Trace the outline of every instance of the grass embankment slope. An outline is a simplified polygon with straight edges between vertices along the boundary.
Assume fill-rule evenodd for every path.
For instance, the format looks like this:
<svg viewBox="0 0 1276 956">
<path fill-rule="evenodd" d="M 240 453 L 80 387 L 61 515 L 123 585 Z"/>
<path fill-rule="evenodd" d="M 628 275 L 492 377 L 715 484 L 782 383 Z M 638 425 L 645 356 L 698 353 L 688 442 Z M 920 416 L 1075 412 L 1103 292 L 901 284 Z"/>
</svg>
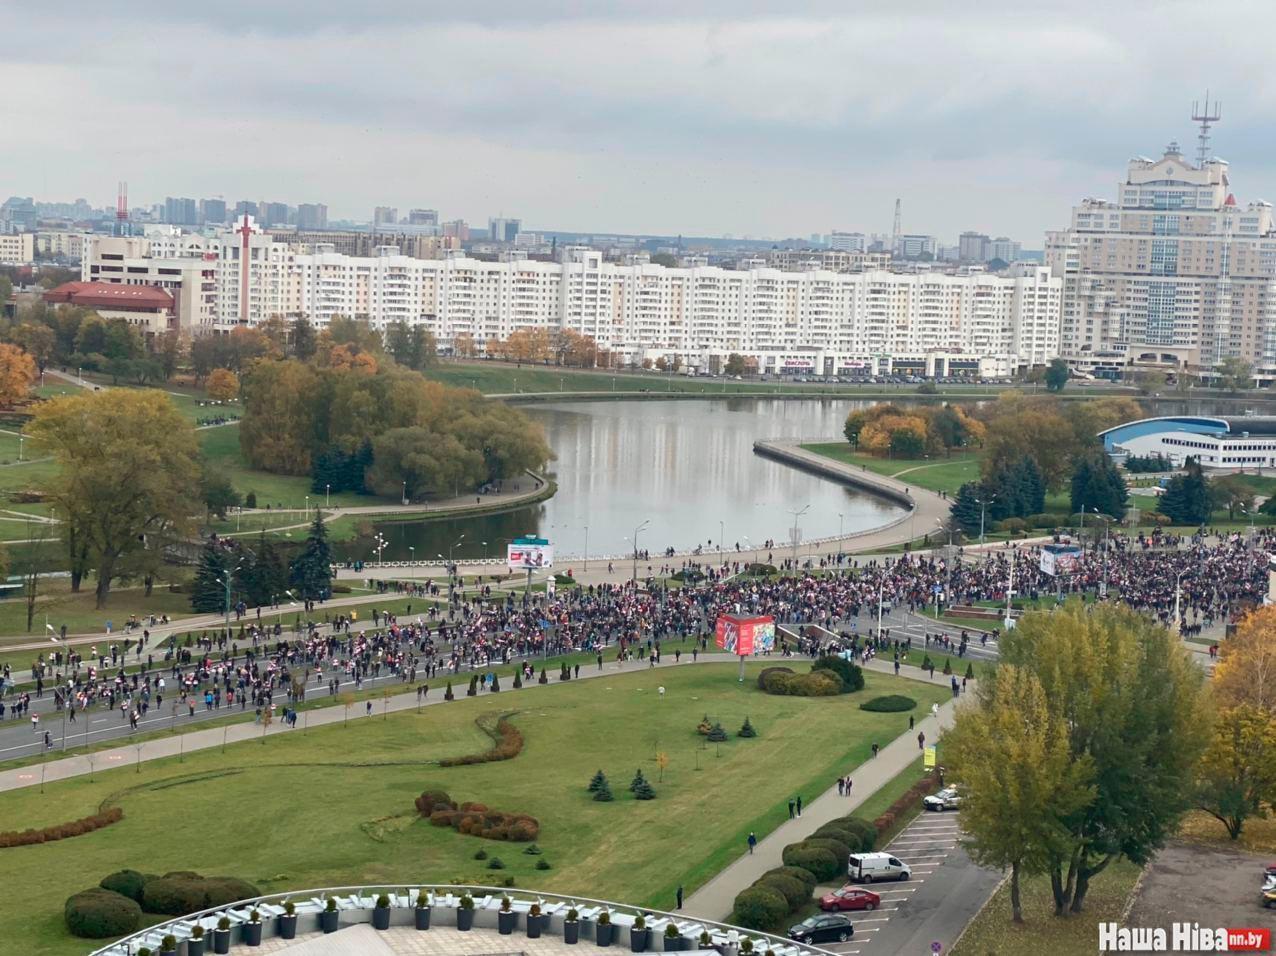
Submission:
<svg viewBox="0 0 1276 956">
<path fill-rule="evenodd" d="M 868 757 L 872 742 L 885 743 L 907 729 L 907 714 L 873 714 L 857 709 L 865 697 L 902 692 L 917 699 L 921 710 L 946 696 L 946 690 L 871 672 L 859 694 L 819 699 L 767 696 L 751 681 L 736 683 L 736 664 L 710 664 L 605 677 L 456 701 L 415 713 L 353 718 L 349 724 L 285 735 L 171 760 L 126 767 L 48 786 L 0 795 L 0 820 L 19 829 L 82 817 L 108 800 L 124 808 L 123 822 L 78 838 L 0 851 L 8 879 L 22 888 L 22 905 L 0 908 L 0 933 L 12 951 L 62 956 L 89 948 L 64 932 L 61 908 L 65 897 L 124 865 L 147 872 L 187 869 L 240 875 L 269 891 L 358 882 L 411 883 L 514 876 L 519 885 L 667 907 L 679 882 L 690 892 L 743 850 L 749 829 L 763 835 L 787 818 L 786 801 L 798 793 L 810 800 Z M 541 857 L 524 855 L 520 845 L 479 840 L 417 820 L 411 801 L 425 788 L 444 788 L 457 799 L 481 801 L 496 809 L 531 813 L 541 821 Z M 513 761 L 441 769 L 430 760 L 488 749 L 489 743 L 475 728 L 476 717 L 508 710 L 527 744 Z M 722 746 L 706 745 L 694 728 L 705 713 L 722 722 L 732 738 Z M 608 774 L 616 801 L 594 802 L 584 787 L 600 767 Z M 659 794 L 650 802 L 633 801 L 626 787 L 639 766 Z M 472 857 L 481 848 L 505 861 L 506 869 L 492 872 Z M 747 715 L 760 734 L 750 741 L 734 737 Z M 659 751 L 669 755 L 663 782 L 654 757 Z M 549 860 L 552 870 L 535 871 L 536 859 Z"/>
</svg>

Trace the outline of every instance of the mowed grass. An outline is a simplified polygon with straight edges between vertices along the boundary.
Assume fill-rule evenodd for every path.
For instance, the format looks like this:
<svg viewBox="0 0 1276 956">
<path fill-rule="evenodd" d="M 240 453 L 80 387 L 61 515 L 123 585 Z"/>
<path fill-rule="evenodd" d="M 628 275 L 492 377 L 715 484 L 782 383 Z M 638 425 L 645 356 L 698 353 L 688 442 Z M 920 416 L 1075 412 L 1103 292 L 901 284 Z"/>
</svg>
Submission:
<svg viewBox="0 0 1276 956">
<path fill-rule="evenodd" d="M 360 882 L 414 883 L 513 876 L 519 886 L 610 898 L 639 905 L 669 905 L 679 882 L 690 892 L 742 851 L 750 828 L 762 836 L 788 817 L 785 802 L 798 792 L 810 800 L 869 756 L 871 742 L 885 743 L 907 729 L 907 714 L 867 714 L 856 705 L 867 696 L 905 692 L 926 707 L 946 690 L 870 672 L 865 690 L 845 697 L 812 699 L 764 696 L 750 679 L 737 684 L 735 664 L 710 664 L 603 677 L 469 699 L 392 716 L 354 717 L 348 726 L 337 725 L 209 751 L 96 775 L 0 795 L 0 817 L 8 828 L 46 825 L 83 816 L 109 800 L 123 807 L 126 818 L 114 827 L 69 840 L 0 851 L 9 882 L 22 887 L 22 904 L 0 908 L 0 937 L 13 953 L 82 954 L 89 945 L 66 934 L 61 913 L 65 897 L 125 865 L 147 872 L 187 869 L 240 875 L 271 891 Z M 529 813 L 541 820 L 541 857 L 525 856 L 520 845 L 484 841 L 416 820 L 411 801 L 425 788 L 445 788 L 455 799 L 481 801 L 496 809 Z M 474 719 L 508 710 L 527 743 L 513 761 L 443 769 L 429 761 L 488 748 Z M 727 744 L 707 746 L 694 727 L 706 712 L 732 734 Z M 616 801 L 595 803 L 584 787 L 600 767 L 608 774 Z M 626 787 L 640 766 L 659 794 L 650 802 L 633 801 Z M 472 857 L 479 848 L 505 861 L 506 869 L 492 872 Z M 747 714 L 760 734 L 750 741 L 734 737 Z M 655 757 L 662 751 L 669 759 L 661 781 Z M 538 858 L 552 864 L 548 872 L 533 869 Z"/>
<path fill-rule="evenodd" d="M 1142 868 L 1124 859 L 1110 865 L 1090 883 L 1082 914 L 1060 918 L 1053 916 L 1053 898 L 1048 876 L 1021 879 L 1021 899 L 1025 925 L 1017 926 L 1012 922 L 1009 883 L 1003 883 L 984 908 L 969 924 L 964 934 L 951 952 L 955 956 L 1019 956 L 1026 953 L 1048 954 L 1052 956 L 1087 956 L 1096 952 L 1098 942 L 1098 923 L 1119 922 Z"/>
<path fill-rule="evenodd" d="M 106 640 L 106 624 L 109 620 L 113 626 L 113 639 L 123 641 L 122 627 L 130 615 L 138 616 L 167 614 L 171 617 L 191 614 L 189 595 L 170 592 L 164 584 L 157 585 L 148 597 L 142 587 L 116 587 L 112 589 L 107 608 L 101 611 L 95 608 L 94 583 L 92 579 L 85 582 L 80 593 L 73 594 L 66 579 L 46 579 L 39 582 L 34 616 L 31 631 L 27 632 L 26 611 L 26 598 L 20 595 L 0 602 L 0 645 L 0 655 L 4 654 L 4 646 L 43 639 L 45 620 L 57 631 L 64 625 L 70 634 L 100 632 Z M 33 657 L 35 652 L 23 652 Z"/>
<path fill-rule="evenodd" d="M 804 444 L 803 449 L 876 474 L 896 477 L 899 481 L 933 491 L 944 491 L 955 494 L 963 483 L 979 479 L 982 455 L 978 453 L 955 454 L 950 458 L 896 459 L 884 458 L 856 452 L 847 442 Z"/>
</svg>

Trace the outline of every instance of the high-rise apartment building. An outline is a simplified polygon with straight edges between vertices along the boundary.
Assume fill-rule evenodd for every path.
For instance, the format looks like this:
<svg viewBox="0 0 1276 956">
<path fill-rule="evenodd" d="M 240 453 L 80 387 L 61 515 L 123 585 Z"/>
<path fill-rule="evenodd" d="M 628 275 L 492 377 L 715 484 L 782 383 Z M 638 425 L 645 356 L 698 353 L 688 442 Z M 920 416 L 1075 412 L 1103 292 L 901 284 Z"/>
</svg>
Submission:
<svg viewBox="0 0 1276 956">
<path fill-rule="evenodd" d="M 266 228 L 272 226 L 289 224 L 291 216 L 290 208 L 287 203 L 269 202 L 263 202 L 258 205 L 260 209 L 261 227 Z"/>
<path fill-rule="evenodd" d="M 865 252 L 868 240 L 864 233 L 856 232 L 846 232 L 835 230 L 828 235 L 828 247 L 834 250 L 844 252 Z"/>
<path fill-rule="evenodd" d="M 302 204 L 297 207 L 296 223 L 298 230 L 320 230 L 327 228 L 327 217 L 328 213 L 326 204 Z"/>
<path fill-rule="evenodd" d="M 971 231 L 967 231 L 960 234 L 958 244 L 958 256 L 960 261 L 972 263 L 982 263 L 989 259 L 989 245 L 991 241 L 987 235 Z"/>
<path fill-rule="evenodd" d="M 1007 264 L 1013 263 L 1019 259 L 1021 254 L 1021 244 L 1004 236 L 990 240 L 988 246 L 987 261 L 998 260 Z"/>
<path fill-rule="evenodd" d="M 1223 358 L 1238 357 L 1268 370 L 1276 366 L 1276 243 L 1271 204 L 1259 200 L 1240 207 L 1230 190 L 1229 165 L 1217 157 L 1191 163 L 1172 142 L 1160 159 L 1136 158 L 1130 161 L 1115 202 L 1089 198 L 1073 209 L 1070 227 L 1046 236 L 1046 262 L 1064 284 L 1060 347 L 1062 355 L 1075 366 L 1111 376 L 1130 366 L 1190 369 L 1208 374 Z"/>
<path fill-rule="evenodd" d="M 938 257 L 939 244 L 937 237 L 925 235 L 901 235 L 893 254 L 897 257 L 903 259 L 924 259 L 933 260 Z"/>
<path fill-rule="evenodd" d="M 408 224 L 422 226 L 433 226 L 437 227 L 439 224 L 439 215 L 437 210 L 431 209 L 411 209 L 408 215 Z"/>
<path fill-rule="evenodd" d="M 235 219 L 240 220 L 245 215 L 256 218 L 259 212 L 258 203 L 252 201 L 240 200 L 235 207 Z"/>
<path fill-rule="evenodd" d="M 378 206 L 374 209 L 373 226 L 394 225 L 398 222 L 397 208 L 393 207 Z"/>
<path fill-rule="evenodd" d="M 227 203 L 222 199 L 204 199 L 200 201 L 200 222 L 212 225 L 221 225 L 227 223 Z"/>
<path fill-rule="evenodd" d="M 521 219 L 493 218 L 489 220 L 489 239 L 494 242 L 507 243 L 514 243 L 521 228 Z"/>
<path fill-rule="evenodd" d="M 191 226 L 198 224 L 198 205 L 194 199 L 182 197 L 166 197 L 163 209 L 163 221 L 172 225 Z"/>
</svg>

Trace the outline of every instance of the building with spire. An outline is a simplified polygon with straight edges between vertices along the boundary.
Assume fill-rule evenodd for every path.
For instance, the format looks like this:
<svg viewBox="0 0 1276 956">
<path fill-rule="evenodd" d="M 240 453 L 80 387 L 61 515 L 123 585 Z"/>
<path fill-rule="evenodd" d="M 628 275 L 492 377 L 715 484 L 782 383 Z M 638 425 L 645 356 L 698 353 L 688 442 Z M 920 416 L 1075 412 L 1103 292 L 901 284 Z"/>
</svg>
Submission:
<svg viewBox="0 0 1276 956">
<path fill-rule="evenodd" d="M 1270 380 L 1276 372 L 1276 243 L 1271 204 L 1260 200 L 1240 205 L 1231 191 L 1229 163 L 1209 154 L 1209 124 L 1218 120 L 1216 103 L 1213 112 L 1193 110 L 1202 127 L 1196 161 L 1187 160 L 1176 143 L 1169 143 L 1160 159 L 1132 158 L 1115 201 L 1087 199 L 1073 209 L 1070 227 L 1046 236 L 1046 261 L 1055 276 L 1064 280 L 1059 352 L 1073 367 L 1112 379 L 1136 368 L 1189 372 L 1209 378 L 1222 360 L 1232 357 L 1252 363 L 1260 379 Z"/>
</svg>

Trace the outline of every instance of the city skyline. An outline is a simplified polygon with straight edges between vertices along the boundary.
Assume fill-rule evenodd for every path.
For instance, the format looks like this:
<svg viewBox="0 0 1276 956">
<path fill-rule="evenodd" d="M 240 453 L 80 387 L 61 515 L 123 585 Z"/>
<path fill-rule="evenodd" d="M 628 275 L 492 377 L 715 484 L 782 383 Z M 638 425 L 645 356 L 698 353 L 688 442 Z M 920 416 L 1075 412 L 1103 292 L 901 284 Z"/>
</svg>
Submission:
<svg viewBox="0 0 1276 956">
<path fill-rule="evenodd" d="M 793 237 L 836 229 L 889 232 L 895 197 L 903 199 L 904 230 L 953 238 L 966 229 L 1020 238 L 1030 248 L 1046 230 L 1061 227 L 1076 196 L 1111 194 L 1113 163 L 1193 138 L 1189 106 L 1211 86 L 1227 107 L 1215 141 L 1218 153 L 1247 170 L 1245 198 L 1276 198 L 1276 135 L 1262 123 L 1275 90 L 1264 79 L 1263 28 L 1276 14 L 1256 4 L 1083 6 L 1025 16 L 1016 6 L 983 4 L 974 12 L 925 3 L 890 19 L 817 1 L 796 12 L 767 3 L 700 5 L 692 16 L 667 3 L 590 13 L 527 11 L 500 2 L 464 15 L 424 12 L 393 2 L 358 18 L 336 5 L 307 6 L 304 19 L 287 3 L 266 10 L 234 2 L 195 12 L 147 2 L 122 3 L 109 12 L 111 44 L 97 42 L 109 21 L 56 0 L 12 19 L 11 50 L 0 76 L 41 94 L 15 102 L 6 192 L 108 203 L 120 178 L 145 197 L 270 196 L 329 204 L 329 219 L 367 219 L 375 206 L 431 207 L 478 224 L 502 213 L 519 216 L 528 228 L 635 233 Z M 73 125 L 95 157 L 69 145 L 64 131 Z M 1165 75 L 1161 62 L 1189 62 L 1192 69 Z M 325 80 L 328 63 L 341 63 L 340 76 Z"/>
</svg>

